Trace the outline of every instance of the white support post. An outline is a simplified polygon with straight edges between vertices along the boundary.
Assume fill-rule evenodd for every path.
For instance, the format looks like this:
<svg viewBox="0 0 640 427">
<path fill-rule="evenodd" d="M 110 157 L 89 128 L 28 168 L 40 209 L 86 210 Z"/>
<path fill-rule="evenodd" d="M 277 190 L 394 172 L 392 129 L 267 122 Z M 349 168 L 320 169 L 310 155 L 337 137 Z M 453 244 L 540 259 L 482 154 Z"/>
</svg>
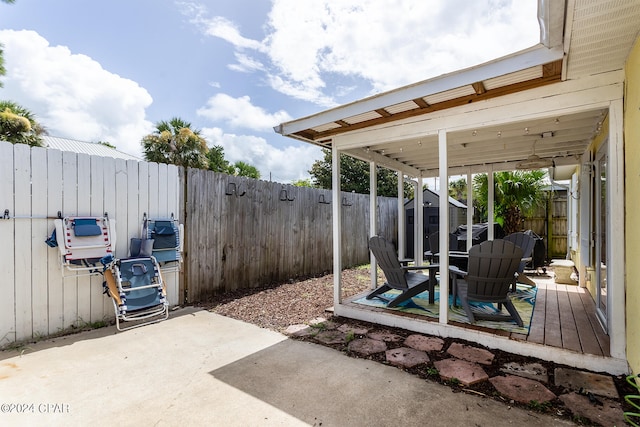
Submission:
<svg viewBox="0 0 640 427">
<path fill-rule="evenodd" d="M 375 162 L 371 161 L 370 164 L 370 213 L 369 236 L 372 237 L 377 235 L 377 170 Z M 377 288 L 377 263 L 373 253 L 370 252 L 370 273 L 372 290 L 373 289 Z"/>
<path fill-rule="evenodd" d="M 448 324 L 449 297 L 449 228 L 448 178 L 448 163 L 447 140 L 446 130 L 442 129 L 438 132 L 439 140 L 438 150 L 439 156 L 439 168 L 440 186 L 439 197 L 440 201 L 439 208 L 440 258 L 440 279 L 439 324 Z"/>
<path fill-rule="evenodd" d="M 624 200 L 625 192 L 624 169 L 623 109 L 623 103 L 622 98 L 611 102 L 609 110 L 609 131 L 607 175 L 607 226 L 606 230 L 607 240 L 607 286 L 608 298 L 607 305 L 608 327 L 610 339 L 610 352 L 612 357 L 625 359 L 626 335 L 625 316 L 626 310 L 625 303 L 625 245 L 616 240 L 616 236 L 625 236 L 625 209 Z"/>
<path fill-rule="evenodd" d="M 404 175 L 402 171 L 398 170 L 397 172 L 398 182 L 397 208 L 398 210 L 398 234 L 397 238 L 398 244 L 398 257 L 401 259 L 405 258 L 406 238 L 406 227 L 405 218 L 406 216 L 404 208 Z"/>
<path fill-rule="evenodd" d="M 468 252 L 473 244 L 473 234 L 472 230 L 474 209 L 473 206 L 473 186 L 471 168 L 468 169 L 467 176 L 467 238 L 467 243 L 466 248 Z"/>
<path fill-rule="evenodd" d="M 424 204 L 423 178 L 418 176 L 417 181 L 417 188 L 415 200 L 414 219 L 414 248 L 415 246 L 414 255 L 414 261 L 416 266 L 420 266 L 423 265 L 424 253 Z"/>
<path fill-rule="evenodd" d="M 337 148 L 333 145 L 332 150 L 332 193 L 333 197 L 332 206 L 333 232 L 333 262 L 334 284 L 334 306 L 340 305 L 342 297 L 341 289 L 342 279 L 341 275 L 342 267 L 342 249 L 341 240 L 342 214 L 340 168 L 340 154 Z"/>
<path fill-rule="evenodd" d="M 493 165 L 489 165 L 489 168 L 487 173 L 488 177 L 488 199 L 487 203 L 488 209 L 488 221 L 487 240 L 491 241 L 494 240 L 494 201 L 495 197 L 494 192 L 494 178 Z"/>
</svg>

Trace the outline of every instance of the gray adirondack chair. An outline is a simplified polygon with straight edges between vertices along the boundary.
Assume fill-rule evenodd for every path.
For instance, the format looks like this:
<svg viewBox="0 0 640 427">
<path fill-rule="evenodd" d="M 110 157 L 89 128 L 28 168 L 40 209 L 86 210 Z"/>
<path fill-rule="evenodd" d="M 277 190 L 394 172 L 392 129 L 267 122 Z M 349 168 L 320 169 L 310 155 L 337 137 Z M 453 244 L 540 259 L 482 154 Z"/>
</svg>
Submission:
<svg viewBox="0 0 640 427">
<path fill-rule="evenodd" d="M 469 252 L 468 271 L 462 271 L 454 266 L 450 267 L 453 280 L 453 289 L 454 305 L 458 295 L 467 316 L 472 324 L 477 319 L 513 321 L 520 326 L 524 325 L 516 309 L 508 295 L 509 289 L 515 280 L 515 274 L 522 259 L 522 250 L 513 243 L 502 239 L 484 242 L 471 248 Z M 482 314 L 472 312 L 469 301 L 475 301 L 498 304 L 499 308 L 503 303 L 509 314 Z"/>
<path fill-rule="evenodd" d="M 378 264 L 382 269 L 386 279 L 385 283 L 367 295 L 365 299 L 379 298 L 388 303 L 388 307 L 394 307 L 403 302 L 423 292 L 430 291 L 429 297 L 431 303 L 433 298 L 436 281 L 434 276 L 424 274 L 410 271 L 411 270 L 423 270 L 436 268 L 438 266 L 403 266 L 398 259 L 396 251 L 392 243 L 380 236 L 372 236 L 369 241 L 369 247 L 375 258 Z M 392 289 L 401 290 L 401 294 L 392 299 L 384 297 L 382 294 Z"/>
<path fill-rule="evenodd" d="M 532 256 L 535 244 L 535 239 L 531 236 L 522 232 L 515 232 L 504 237 L 504 240 L 510 241 L 523 250 L 523 256 L 516 272 L 518 276 L 522 278 L 521 282 L 532 286 L 536 285 L 529 279 L 524 276 L 524 269 L 528 263 L 532 261 Z M 512 289 L 515 293 L 516 287 L 516 282 L 514 281 Z"/>
</svg>

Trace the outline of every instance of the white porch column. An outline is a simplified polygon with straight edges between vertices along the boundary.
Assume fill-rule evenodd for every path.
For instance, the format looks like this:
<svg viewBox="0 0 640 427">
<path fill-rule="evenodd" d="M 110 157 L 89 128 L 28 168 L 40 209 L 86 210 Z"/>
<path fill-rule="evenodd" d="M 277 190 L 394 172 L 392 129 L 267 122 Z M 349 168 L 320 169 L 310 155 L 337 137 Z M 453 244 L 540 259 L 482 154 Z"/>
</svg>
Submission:
<svg viewBox="0 0 640 427">
<path fill-rule="evenodd" d="M 609 110 L 609 133 L 607 173 L 607 202 L 608 218 L 606 231 L 607 239 L 607 290 L 608 294 L 607 309 L 611 357 L 626 358 L 625 352 L 626 342 L 625 318 L 626 314 L 625 289 L 625 245 L 616 240 L 625 235 L 624 196 L 625 191 L 624 172 L 623 103 L 622 98 L 611 102 Z"/>
<path fill-rule="evenodd" d="M 375 162 L 371 161 L 370 164 L 370 213 L 369 236 L 372 237 L 377 235 L 377 222 L 378 217 L 377 212 L 377 170 Z M 370 272 L 372 288 L 373 289 L 377 288 L 377 263 L 373 254 L 370 251 L 370 266 L 371 264 Z"/>
<path fill-rule="evenodd" d="M 397 194 L 398 226 L 398 234 L 397 238 L 398 244 L 398 257 L 401 259 L 405 258 L 406 238 L 406 228 L 405 219 L 406 215 L 404 209 L 404 176 L 403 171 L 397 170 L 398 183 L 397 188 Z"/>
<path fill-rule="evenodd" d="M 494 190 L 494 178 L 493 165 L 489 165 L 489 169 L 487 173 L 488 177 L 488 231 L 488 235 L 487 240 L 494 240 L 494 197 L 495 199 Z"/>
<path fill-rule="evenodd" d="M 447 135 L 445 130 L 441 129 L 438 134 L 439 138 L 438 155 L 439 153 L 439 175 L 440 179 L 439 202 L 439 224 L 440 242 L 439 242 L 440 277 L 439 290 L 440 294 L 439 307 L 440 311 L 439 316 L 439 323 L 444 324 L 448 323 L 449 297 L 449 215 L 448 190 L 448 163 L 447 140 Z"/>
<path fill-rule="evenodd" d="M 340 154 L 335 145 L 332 148 L 332 209 L 333 231 L 333 262 L 334 284 L 334 306 L 339 305 L 342 298 L 341 287 L 342 279 L 341 281 L 342 261 L 341 257 L 342 251 L 341 244 L 342 208 L 341 198 L 340 159 Z"/>
<path fill-rule="evenodd" d="M 414 216 L 414 240 L 414 257 L 415 265 L 418 266 L 423 265 L 424 251 L 424 195 L 423 186 L 424 182 L 422 177 L 417 177 L 417 190 L 415 199 Z"/>
<path fill-rule="evenodd" d="M 467 176 L 467 238 L 467 243 L 466 248 L 468 252 L 474 242 L 472 242 L 473 232 L 472 234 L 473 216 L 474 212 L 473 207 L 473 194 L 472 177 L 471 168 L 468 169 Z"/>
</svg>

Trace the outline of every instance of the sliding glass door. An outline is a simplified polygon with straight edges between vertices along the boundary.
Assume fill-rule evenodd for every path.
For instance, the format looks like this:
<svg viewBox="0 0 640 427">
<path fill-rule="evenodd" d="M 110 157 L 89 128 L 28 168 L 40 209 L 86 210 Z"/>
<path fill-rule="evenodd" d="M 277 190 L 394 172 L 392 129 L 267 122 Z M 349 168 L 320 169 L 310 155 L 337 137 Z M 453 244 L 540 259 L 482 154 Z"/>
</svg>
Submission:
<svg viewBox="0 0 640 427">
<path fill-rule="evenodd" d="M 595 163 L 595 242 L 595 262 L 596 296 L 595 294 L 597 313 L 606 331 L 608 327 L 607 316 L 608 305 L 607 294 L 607 236 L 608 232 L 607 227 L 607 162 L 608 158 L 607 153 L 607 142 L 599 150 L 596 156 Z"/>
</svg>

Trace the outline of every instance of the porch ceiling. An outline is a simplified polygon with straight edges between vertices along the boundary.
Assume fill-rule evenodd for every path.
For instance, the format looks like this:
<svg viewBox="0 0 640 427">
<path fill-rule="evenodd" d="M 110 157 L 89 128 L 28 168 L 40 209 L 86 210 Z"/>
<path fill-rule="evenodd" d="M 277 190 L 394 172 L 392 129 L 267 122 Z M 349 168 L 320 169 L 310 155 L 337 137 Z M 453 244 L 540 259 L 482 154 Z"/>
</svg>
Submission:
<svg viewBox="0 0 640 427">
<path fill-rule="evenodd" d="M 515 122 L 475 129 L 447 133 L 448 163 L 450 169 L 493 164 L 495 170 L 500 170 L 500 164 L 504 164 L 504 169 L 514 169 L 514 166 L 534 153 L 544 159 L 553 159 L 555 166 L 567 166 L 579 163 L 580 158 L 602 125 L 607 110 L 591 110 L 578 113 L 534 120 Z M 370 157 L 365 154 L 371 151 L 423 172 L 423 176 L 436 175 L 439 166 L 437 134 L 380 144 L 368 148 L 351 150 L 350 154 L 363 158 Z"/>
</svg>

